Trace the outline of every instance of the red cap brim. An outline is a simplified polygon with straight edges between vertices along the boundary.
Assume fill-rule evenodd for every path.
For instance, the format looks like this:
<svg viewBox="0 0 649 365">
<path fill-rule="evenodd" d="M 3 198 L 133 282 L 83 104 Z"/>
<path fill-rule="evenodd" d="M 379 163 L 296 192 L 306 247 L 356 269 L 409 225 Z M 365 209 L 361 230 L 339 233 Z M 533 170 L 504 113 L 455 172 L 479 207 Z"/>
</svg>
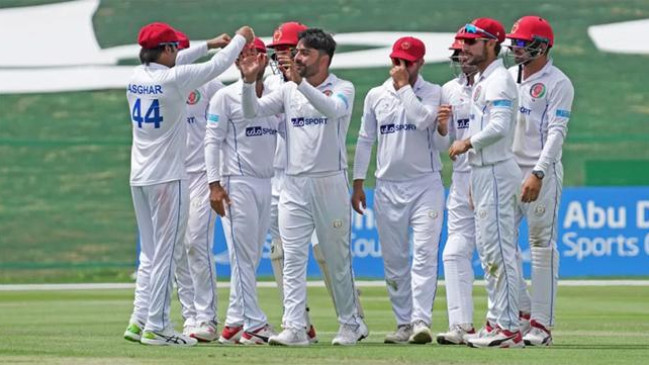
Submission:
<svg viewBox="0 0 649 365">
<path fill-rule="evenodd" d="M 390 54 L 390 58 L 397 59 L 403 59 L 409 61 L 414 62 L 419 60 L 419 58 L 416 58 L 406 52 L 394 51 Z"/>
<path fill-rule="evenodd" d="M 459 40 L 466 39 L 471 39 L 486 38 L 490 38 L 486 36 L 485 35 L 476 33 L 468 33 L 466 32 L 461 34 L 456 35 L 455 39 L 461 39 Z"/>
</svg>

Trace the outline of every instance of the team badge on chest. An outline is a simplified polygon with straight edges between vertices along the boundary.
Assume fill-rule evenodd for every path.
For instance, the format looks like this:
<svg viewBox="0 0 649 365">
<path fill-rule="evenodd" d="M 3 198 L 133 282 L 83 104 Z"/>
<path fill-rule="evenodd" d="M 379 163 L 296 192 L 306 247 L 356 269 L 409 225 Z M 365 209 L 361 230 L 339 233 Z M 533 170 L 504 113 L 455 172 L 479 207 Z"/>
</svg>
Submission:
<svg viewBox="0 0 649 365">
<path fill-rule="evenodd" d="M 543 98 L 546 93 L 546 86 L 542 83 L 537 83 L 533 85 L 532 85 L 530 89 L 530 95 L 534 98 Z"/>
<path fill-rule="evenodd" d="M 201 98 L 201 94 L 199 90 L 195 90 L 190 93 L 186 102 L 186 104 L 190 105 L 194 105 L 198 103 L 199 102 Z"/>
</svg>

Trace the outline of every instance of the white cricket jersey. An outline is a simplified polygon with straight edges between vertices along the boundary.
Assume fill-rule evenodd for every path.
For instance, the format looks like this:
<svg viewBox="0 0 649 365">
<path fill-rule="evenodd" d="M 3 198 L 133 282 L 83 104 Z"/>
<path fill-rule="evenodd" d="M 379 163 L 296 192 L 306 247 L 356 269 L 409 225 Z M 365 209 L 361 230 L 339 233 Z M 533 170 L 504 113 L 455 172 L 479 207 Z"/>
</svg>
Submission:
<svg viewBox="0 0 649 365">
<path fill-rule="evenodd" d="M 231 66 L 246 42 L 244 37 L 237 35 L 232 40 L 229 45 L 207 62 L 193 65 L 180 65 L 172 68 L 154 63 L 136 67 L 126 90 L 133 130 L 133 141 L 131 155 L 131 164 L 130 185 L 135 186 L 143 186 L 157 184 L 186 178 L 185 162 L 186 156 L 186 98 L 190 92 L 214 78 Z"/>
<path fill-rule="evenodd" d="M 254 84 L 243 83 L 243 110 L 246 117 L 266 116 L 284 113 L 287 163 L 286 175 L 325 175 L 332 172 L 346 170 L 347 165 L 345 140 L 352 112 L 355 90 L 351 82 L 339 79 L 331 73 L 321 85 L 314 87 L 304 79 L 299 86 L 292 82 L 287 82 L 279 89 L 259 99 L 254 94 Z"/>
<path fill-rule="evenodd" d="M 412 88 L 409 84 L 396 91 L 391 77 L 380 86 L 371 89 L 366 96 L 355 156 L 353 179 L 365 179 L 369 163 L 373 142 L 378 139 L 377 156 L 377 168 L 375 174 L 376 178 L 392 181 L 410 180 L 443 169 L 438 151 L 447 147 L 448 136 L 441 136 L 437 131 L 437 113 L 441 98 L 441 87 L 426 81 L 420 75 Z"/>
<path fill-rule="evenodd" d="M 209 105 L 211 99 L 217 91 L 224 87 L 223 83 L 217 79 L 215 79 L 190 92 L 186 102 L 187 106 L 187 151 L 186 168 L 187 172 L 192 173 L 205 171 L 205 151 L 204 144 L 207 122 L 207 117 Z"/>
<path fill-rule="evenodd" d="M 460 141 L 470 137 L 469 132 L 471 96 L 472 87 L 467 82 L 466 75 L 463 74 L 457 78 L 449 81 L 442 86 L 442 100 L 441 104 L 452 105 L 452 119 L 448 124 L 448 132 L 450 140 Z M 457 156 L 453 164 L 453 172 L 470 172 L 470 167 L 467 154 L 462 154 Z"/>
<path fill-rule="evenodd" d="M 205 158 L 207 170 L 208 182 L 220 181 L 223 176 L 247 176 L 270 179 L 274 175 L 273 160 L 277 137 L 277 130 L 281 121 L 279 116 L 258 117 L 250 119 L 245 118 L 241 106 L 243 80 L 239 81 L 220 90 L 215 94 L 210 103 L 207 129 L 205 137 Z M 264 87 L 264 94 L 271 93 Z"/>
<path fill-rule="evenodd" d="M 524 167 L 533 166 L 533 170 L 540 170 L 546 173 L 550 164 L 560 161 L 562 156 L 562 147 L 567 131 L 567 126 L 571 113 L 574 92 L 573 85 L 566 75 L 552 64 L 552 60 L 548 60 L 547 64 L 540 70 L 521 82 L 518 86 L 519 106 L 517 113 L 516 129 L 513 144 L 513 151 L 518 165 Z M 516 80 L 518 74 L 518 67 L 512 67 L 509 71 Z"/>
<path fill-rule="evenodd" d="M 471 101 L 469 129 L 472 147 L 469 151 L 469 163 L 473 166 L 483 166 L 495 164 L 513 157 L 512 146 L 515 125 L 513 111 L 517 109 L 517 88 L 513 79 L 503 64 L 502 59 L 496 59 L 478 77 L 473 88 Z"/>
<path fill-rule="evenodd" d="M 287 162 L 286 159 L 286 145 L 283 134 L 278 136 L 277 140 L 277 144 L 274 157 L 273 164 L 275 169 L 280 170 L 285 170 Z M 274 74 L 265 79 L 265 85 L 267 85 L 270 92 L 274 91 L 280 88 L 285 82 L 282 75 L 276 75 Z"/>
</svg>

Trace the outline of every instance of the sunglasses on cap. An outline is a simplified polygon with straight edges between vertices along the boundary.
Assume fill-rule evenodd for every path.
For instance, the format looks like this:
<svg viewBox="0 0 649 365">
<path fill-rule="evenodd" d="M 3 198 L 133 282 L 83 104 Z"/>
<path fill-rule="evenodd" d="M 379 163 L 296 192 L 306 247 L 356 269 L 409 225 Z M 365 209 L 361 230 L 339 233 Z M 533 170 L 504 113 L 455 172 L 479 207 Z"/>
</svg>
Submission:
<svg viewBox="0 0 649 365">
<path fill-rule="evenodd" d="M 179 42 L 164 42 L 159 44 L 160 47 L 169 46 L 177 48 L 179 48 Z"/>
<path fill-rule="evenodd" d="M 407 68 L 411 66 L 413 63 L 414 62 L 410 61 L 404 59 L 392 58 L 392 63 L 394 66 L 398 66 L 402 63 L 399 61 L 403 61 L 405 65 Z"/>
<path fill-rule="evenodd" d="M 486 36 L 492 39 L 498 39 L 498 37 L 483 29 L 473 24 L 466 24 L 464 27 L 464 32 L 471 34 L 481 34 Z"/>
</svg>

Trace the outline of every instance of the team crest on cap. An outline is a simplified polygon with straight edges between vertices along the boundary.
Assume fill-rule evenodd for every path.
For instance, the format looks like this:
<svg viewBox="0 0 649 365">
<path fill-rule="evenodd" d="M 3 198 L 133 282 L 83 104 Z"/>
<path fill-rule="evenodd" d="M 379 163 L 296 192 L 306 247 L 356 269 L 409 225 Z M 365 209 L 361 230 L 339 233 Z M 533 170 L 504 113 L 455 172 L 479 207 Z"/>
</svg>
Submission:
<svg viewBox="0 0 649 365">
<path fill-rule="evenodd" d="M 198 103 L 202 97 L 200 92 L 199 90 L 195 90 L 190 93 L 186 102 L 186 104 L 190 105 L 194 105 Z"/>
<path fill-rule="evenodd" d="M 277 29 L 274 33 L 273 35 L 273 39 L 275 42 L 279 41 L 282 35 L 282 34 L 281 30 Z"/>
<path fill-rule="evenodd" d="M 530 95 L 534 98 L 540 98 L 544 96 L 546 92 L 546 86 L 542 83 L 535 83 L 530 89 Z"/>
<path fill-rule="evenodd" d="M 475 91 L 473 97 L 474 102 L 477 102 L 480 96 L 481 90 L 481 85 L 478 85 L 478 86 Z"/>
<path fill-rule="evenodd" d="M 411 43 L 407 41 L 406 41 L 401 44 L 401 49 L 403 50 L 407 50 L 411 47 Z"/>
</svg>

